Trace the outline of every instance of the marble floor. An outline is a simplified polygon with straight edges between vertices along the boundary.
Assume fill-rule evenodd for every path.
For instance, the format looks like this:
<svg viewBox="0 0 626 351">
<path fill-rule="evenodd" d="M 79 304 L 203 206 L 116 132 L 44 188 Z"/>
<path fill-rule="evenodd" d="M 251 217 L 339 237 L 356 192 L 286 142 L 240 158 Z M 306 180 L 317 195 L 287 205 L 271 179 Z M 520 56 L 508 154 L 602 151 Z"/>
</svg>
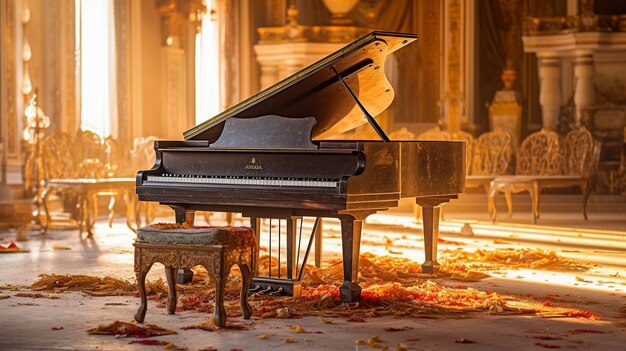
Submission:
<svg viewBox="0 0 626 351">
<path fill-rule="evenodd" d="M 483 281 L 463 283 L 476 289 L 539 297 L 558 294 L 572 307 L 591 311 L 602 318 L 598 320 L 575 318 L 545 318 L 533 315 L 503 315 L 487 313 L 470 313 L 454 318 L 370 318 L 364 323 L 351 323 L 338 318 L 331 324 L 321 323 L 317 317 L 306 317 L 296 320 L 272 319 L 254 319 L 247 322 L 250 330 L 223 330 L 212 332 L 200 330 L 181 330 L 183 326 L 203 322 L 207 316 L 197 312 L 184 312 L 169 316 L 163 308 L 149 307 L 146 322 L 175 330 L 179 333 L 158 338 L 192 351 L 210 347 L 220 350 L 298 350 L 369 350 L 368 345 L 359 345 L 354 341 L 380 335 L 381 344 L 394 351 L 401 342 L 410 350 L 528 350 L 550 348 L 589 350 L 619 350 L 626 344 L 626 216 L 622 212 L 592 214 L 586 223 L 578 212 L 542 214 L 541 225 L 529 225 L 522 215 L 514 220 L 492 223 L 482 214 L 459 214 L 449 211 L 441 225 L 442 239 L 462 243 L 462 250 L 529 247 L 555 250 L 560 255 L 592 266 L 589 270 L 579 273 L 529 269 L 501 270 Z M 129 344 L 129 339 L 86 334 L 87 329 L 117 320 L 131 321 L 139 299 L 127 296 L 95 297 L 76 292 L 61 294 L 60 300 L 34 299 L 14 296 L 17 292 L 5 289 L 0 294 L 11 296 L 0 301 L 0 350 L 150 350 L 164 347 Z M 135 236 L 125 225 L 123 217 L 117 218 L 111 229 L 103 216 L 96 224 L 96 235 L 90 239 L 80 238 L 77 231 L 52 231 L 46 236 L 30 231 L 27 241 L 17 243 L 29 252 L 0 254 L 0 286 L 8 284 L 30 285 L 41 273 L 107 275 L 134 280 L 132 244 Z M 407 210 L 371 215 L 364 227 L 361 252 L 387 255 L 383 242 L 386 237 L 394 240 L 394 250 L 404 256 L 417 261 L 424 260 L 420 226 Z M 340 257 L 340 232 L 337 222 L 327 221 L 324 231 L 324 259 Z M 288 326 L 294 323 L 317 333 L 295 334 L 290 332 Z M 0 243 L 15 241 L 15 232 L 0 232 Z M 162 276 L 163 269 L 153 269 L 148 279 Z M 444 240 L 439 249 L 459 249 L 458 245 L 448 245 Z M 384 332 L 389 326 L 409 328 L 396 332 Z M 295 338 L 295 343 L 283 343 L 287 337 Z M 53 250 L 53 246 L 64 246 L 69 250 Z M 222 218 L 217 215 L 212 220 L 219 225 Z M 554 340 L 546 341 L 536 336 L 549 336 Z M 305 223 L 305 231 L 313 225 L 310 220 Z M 264 333 L 270 335 L 266 340 L 257 337 Z M 474 343 L 461 343 L 462 338 Z"/>
</svg>

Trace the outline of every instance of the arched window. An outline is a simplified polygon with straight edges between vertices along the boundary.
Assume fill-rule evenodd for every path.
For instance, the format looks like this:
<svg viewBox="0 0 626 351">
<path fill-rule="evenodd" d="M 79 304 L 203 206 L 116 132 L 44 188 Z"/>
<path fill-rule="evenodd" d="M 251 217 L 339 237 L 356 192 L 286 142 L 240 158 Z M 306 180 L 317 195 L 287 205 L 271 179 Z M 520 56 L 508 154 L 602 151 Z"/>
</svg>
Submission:
<svg viewBox="0 0 626 351">
<path fill-rule="evenodd" d="M 90 130 L 103 137 L 111 135 L 117 138 L 117 104 L 116 85 L 114 15 L 113 0 L 76 0 L 76 40 L 78 59 L 78 68 L 79 80 L 81 129 Z"/>
<path fill-rule="evenodd" d="M 201 33 L 196 34 L 196 124 L 203 122 L 219 113 L 220 111 L 219 74 L 219 46 L 218 25 L 216 11 L 216 4 L 217 0 L 206 0 L 206 5 L 209 10 L 203 17 Z"/>
</svg>

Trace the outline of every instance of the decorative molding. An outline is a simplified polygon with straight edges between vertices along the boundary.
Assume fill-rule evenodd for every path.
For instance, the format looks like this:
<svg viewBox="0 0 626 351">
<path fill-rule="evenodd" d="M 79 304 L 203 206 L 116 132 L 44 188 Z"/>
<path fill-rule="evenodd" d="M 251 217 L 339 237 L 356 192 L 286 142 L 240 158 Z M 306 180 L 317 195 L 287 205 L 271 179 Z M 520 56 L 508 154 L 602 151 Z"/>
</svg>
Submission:
<svg viewBox="0 0 626 351">
<path fill-rule="evenodd" d="M 459 0 L 445 0 L 444 3 L 444 33 L 446 33 L 443 40 L 445 65 L 444 72 L 444 116 L 447 129 L 451 132 L 458 132 L 460 128 L 464 108 L 463 104 L 464 98 L 463 92 L 464 72 L 462 64 L 462 57 L 464 57 L 464 34 L 463 3 Z"/>
<path fill-rule="evenodd" d="M 538 36 L 526 36 L 522 37 L 525 52 L 534 52 L 539 53 L 550 51 L 552 53 L 558 52 L 563 56 L 570 56 L 574 50 L 592 50 L 601 48 L 604 49 L 626 49 L 626 32 L 620 33 L 586 32 L 578 32 L 565 34 Z M 572 51 L 566 54 L 565 51 Z"/>
<path fill-rule="evenodd" d="M 202 0 L 157 0 L 156 5 L 158 10 L 161 15 L 162 27 L 162 46 L 173 46 L 177 47 L 182 43 L 183 48 L 187 48 L 188 36 L 187 25 L 193 25 L 197 32 L 200 27 L 203 15 L 206 11 L 206 7 Z M 193 43 L 196 41 L 190 41 Z"/>
<path fill-rule="evenodd" d="M 132 126 L 131 101 L 131 53 L 130 42 L 131 38 L 130 29 L 130 3 L 125 0 L 114 0 L 115 31 L 116 49 L 116 81 L 118 126 Z M 125 128 L 123 127 L 118 129 L 118 139 L 121 143 L 123 148 L 128 148 L 132 146 L 133 134 L 132 128 Z"/>
<path fill-rule="evenodd" d="M 588 14 L 589 13 L 578 16 L 548 17 L 535 17 L 527 18 L 525 24 L 525 35 L 532 36 L 537 36 L 554 35 L 585 32 L 596 32 L 613 33 L 626 32 L 626 15 L 618 15 L 612 16 Z"/>
<path fill-rule="evenodd" d="M 39 87 L 40 100 L 43 102 L 42 107 L 46 109 L 47 114 L 51 119 L 53 128 L 63 129 L 65 117 L 62 108 L 63 102 L 63 98 L 61 90 L 61 76 L 62 58 L 61 47 L 62 43 L 61 30 L 61 22 L 65 20 L 65 15 L 62 10 L 62 5 L 66 0 L 50 0 L 42 3 L 42 24 L 43 28 L 42 41 L 42 48 L 43 52 L 38 54 L 42 56 L 42 82 L 35 82 L 34 85 Z"/>
<path fill-rule="evenodd" d="M 286 26 L 282 27 L 262 27 L 257 29 L 260 37 L 259 44 L 294 42 L 307 42 L 330 43 L 343 43 L 350 42 L 371 32 L 371 29 L 361 27 L 349 26 L 303 26 L 297 25 L 297 35 L 294 35 L 293 27 Z"/>
<path fill-rule="evenodd" d="M 19 137 L 17 131 L 18 125 L 17 121 L 18 117 L 16 106 L 18 93 L 16 83 L 17 79 L 16 54 L 16 10 L 15 1 L 11 0 L 7 0 L 2 2 L 0 6 L 4 17 L 3 40 L 4 68 L 4 88 L 2 94 L 6 94 L 2 106 L 5 110 L 4 112 L 6 124 L 6 138 L 3 142 L 8 158 L 13 159 L 18 159 L 20 151 L 19 148 Z"/>
<path fill-rule="evenodd" d="M 62 99 L 60 109 L 62 114 L 61 121 L 61 130 L 72 133 L 78 130 L 80 126 L 80 103 L 78 97 L 79 95 L 77 81 L 78 77 L 76 73 L 79 58 L 76 49 L 76 15 L 75 2 L 72 0 L 63 0 L 61 7 L 61 16 L 63 20 L 60 26 L 60 75 L 59 87 Z"/>
</svg>

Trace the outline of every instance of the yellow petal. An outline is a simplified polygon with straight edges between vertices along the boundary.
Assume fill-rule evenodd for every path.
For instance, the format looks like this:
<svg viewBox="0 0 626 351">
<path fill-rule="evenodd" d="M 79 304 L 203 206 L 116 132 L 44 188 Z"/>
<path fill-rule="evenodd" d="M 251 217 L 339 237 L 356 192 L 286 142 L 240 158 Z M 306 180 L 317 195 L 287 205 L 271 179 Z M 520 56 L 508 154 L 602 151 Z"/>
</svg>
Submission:
<svg viewBox="0 0 626 351">
<path fill-rule="evenodd" d="M 56 251 L 67 250 L 72 250 L 72 248 L 67 246 L 55 245 L 52 248 L 52 250 Z"/>
<path fill-rule="evenodd" d="M 334 324 L 334 322 L 330 319 L 324 318 L 320 316 L 319 319 L 321 323 L 326 324 Z"/>
<path fill-rule="evenodd" d="M 407 346 L 406 345 L 402 343 L 398 343 L 396 346 L 395 350 L 398 351 L 407 351 L 409 350 Z"/>
<path fill-rule="evenodd" d="M 290 331 L 294 332 L 295 333 L 304 333 L 306 332 L 304 328 L 302 326 L 298 325 L 290 325 L 289 327 Z"/>
</svg>

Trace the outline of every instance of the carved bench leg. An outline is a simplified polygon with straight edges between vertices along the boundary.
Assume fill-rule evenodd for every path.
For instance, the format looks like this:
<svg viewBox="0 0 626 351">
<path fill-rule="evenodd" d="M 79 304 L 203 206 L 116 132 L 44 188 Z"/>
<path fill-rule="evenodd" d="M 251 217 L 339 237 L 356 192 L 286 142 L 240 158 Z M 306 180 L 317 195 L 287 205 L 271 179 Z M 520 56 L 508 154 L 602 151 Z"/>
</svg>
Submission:
<svg viewBox="0 0 626 351">
<path fill-rule="evenodd" d="M 249 319 L 252 314 L 252 308 L 248 301 L 248 291 L 250 287 L 252 276 L 250 268 L 247 264 L 238 264 L 242 275 L 242 283 L 240 295 L 240 302 L 242 314 L 244 319 Z"/>
<path fill-rule="evenodd" d="M 153 265 L 151 264 L 144 269 L 140 267 L 136 267 L 135 271 L 136 273 L 137 283 L 140 296 L 140 305 L 135 314 L 134 315 L 135 320 L 140 323 L 143 323 L 147 309 L 147 300 L 145 284 L 145 278 L 151 267 Z"/>
<path fill-rule="evenodd" d="M 177 302 L 176 283 L 176 274 L 177 268 L 169 266 L 165 266 L 165 271 L 168 287 L 168 296 L 166 305 L 167 313 L 170 314 L 175 314 Z"/>
<path fill-rule="evenodd" d="M 220 327 L 224 327 L 226 324 L 226 314 L 224 306 L 224 299 L 225 279 L 218 275 L 214 276 L 215 284 L 215 298 L 214 321 L 216 326 Z"/>
</svg>

